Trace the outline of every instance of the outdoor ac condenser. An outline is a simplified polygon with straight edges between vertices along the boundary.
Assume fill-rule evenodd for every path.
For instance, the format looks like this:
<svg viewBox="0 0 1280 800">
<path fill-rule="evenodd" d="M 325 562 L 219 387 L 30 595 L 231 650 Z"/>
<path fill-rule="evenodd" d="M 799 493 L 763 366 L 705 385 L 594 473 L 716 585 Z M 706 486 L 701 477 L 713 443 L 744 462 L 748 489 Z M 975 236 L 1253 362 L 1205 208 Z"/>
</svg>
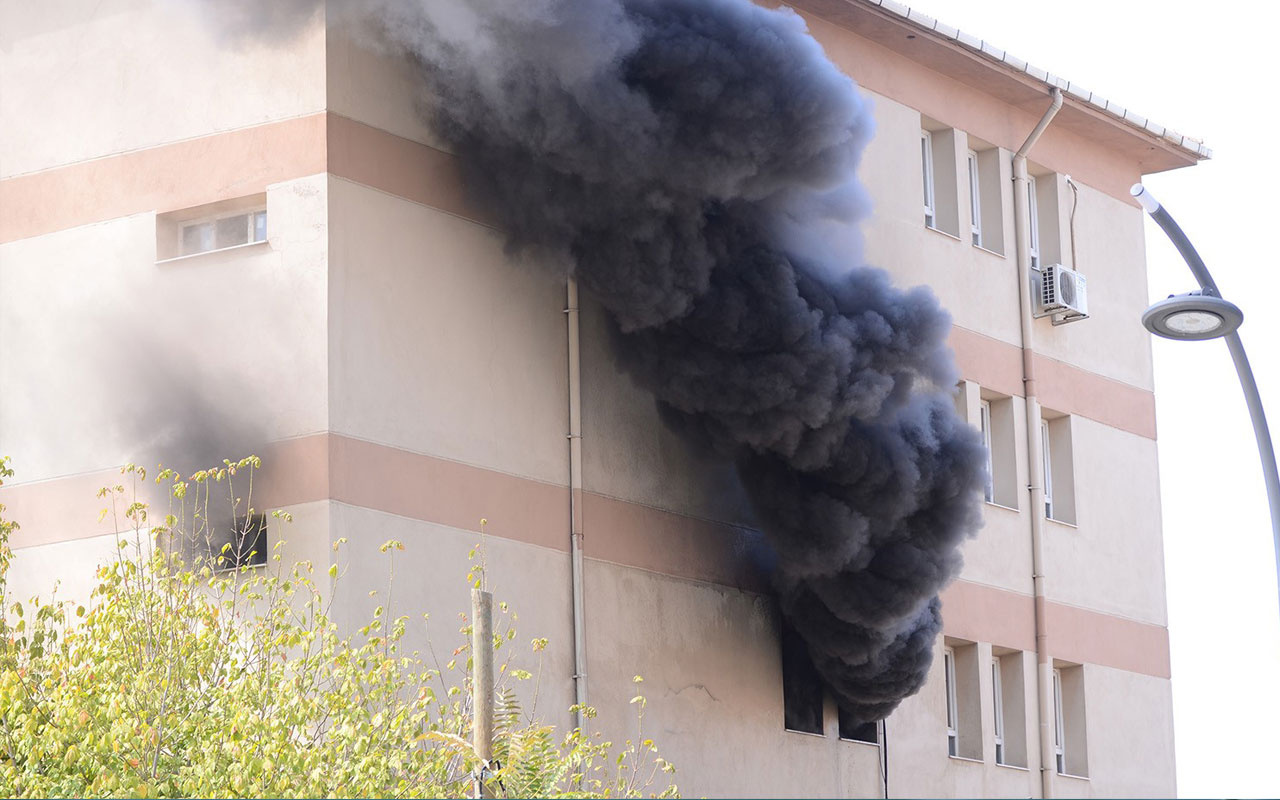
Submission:
<svg viewBox="0 0 1280 800">
<path fill-rule="evenodd" d="M 1032 271 L 1031 286 L 1034 310 L 1033 316 L 1039 318 L 1048 316 L 1053 317 L 1053 324 L 1057 325 L 1088 318 L 1087 285 L 1085 276 L 1059 264 L 1050 264 Z"/>
</svg>

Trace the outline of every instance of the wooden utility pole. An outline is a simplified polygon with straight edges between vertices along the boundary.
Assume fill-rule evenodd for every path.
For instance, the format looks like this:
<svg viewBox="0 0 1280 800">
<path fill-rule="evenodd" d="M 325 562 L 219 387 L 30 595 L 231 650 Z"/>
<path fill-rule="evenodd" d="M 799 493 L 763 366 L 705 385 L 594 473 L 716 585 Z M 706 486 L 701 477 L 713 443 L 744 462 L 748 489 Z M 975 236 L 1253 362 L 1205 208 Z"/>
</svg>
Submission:
<svg viewBox="0 0 1280 800">
<path fill-rule="evenodd" d="M 475 773 L 474 798 L 493 798 L 494 794 L 489 784 L 491 763 L 493 754 L 494 708 L 493 622 L 492 615 L 493 598 L 491 593 L 474 588 L 472 592 L 472 646 L 473 668 L 472 692 L 473 716 L 473 746 L 480 762 Z"/>
</svg>

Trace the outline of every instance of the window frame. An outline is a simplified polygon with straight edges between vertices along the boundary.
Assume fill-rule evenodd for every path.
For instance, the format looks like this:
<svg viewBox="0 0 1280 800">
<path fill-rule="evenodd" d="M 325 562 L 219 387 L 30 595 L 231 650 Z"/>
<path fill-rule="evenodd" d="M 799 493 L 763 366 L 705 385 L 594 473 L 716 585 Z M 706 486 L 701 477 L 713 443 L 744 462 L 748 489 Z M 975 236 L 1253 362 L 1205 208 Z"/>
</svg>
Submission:
<svg viewBox="0 0 1280 800">
<path fill-rule="evenodd" d="M 948 754 L 952 757 L 958 757 L 959 750 L 958 731 L 958 710 L 955 668 L 955 654 L 952 647 L 944 647 L 943 657 L 944 665 L 944 683 L 948 745 Z"/>
<path fill-rule="evenodd" d="M 263 243 L 268 240 L 267 225 L 267 209 L 262 206 L 238 211 L 205 216 L 183 221 L 177 224 L 176 258 L 184 258 Z M 217 222 L 242 216 L 246 222 L 246 241 L 221 247 L 217 246 Z M 208 249 L 194 250 L 188 253 L 185 249 L 185 234 L 188 229 L 204 225 L 211 225 L 214 246 Z M 261 216 L 263 223 L 262 239 L 257 238 L 257 221 Z"/>
<path fill-rule="evenodd" d="M 972 245 L 978 247 L 983 247 L 980 178 L 977 152 L 971 149 L 967 151 L 967 159 L 969 175 L 969 184 L 971 219 L 970 233 Z"/>
<path fill-rule="evenodd" d="M 937 230 L 937 221 L 932 138 L 931 131 L 921 128 L 921 156 L 922 162 L 925 226 Z"/>
<path fill-rule="evenodd" d="M 1065 730 L 1063 714 L 1062 687 L 1061 671 L 1055 668 L 1052 672 L 1053 680 L 1053 697 L 1055 720 L 1054 746 L 1057 774 L 1066 775 L 1065 743 Z"/>
<path fill-rule="evenodd" d="M 1040 422 L 1041 432 L 1042 460 L 1043 480 L 1044 513 L 1046 519 L 1054 519 L 1053 508 L 1053 478 L 1050 429 L 1048 420 L 1042 418 Z"/>
<path fill-rule="evenodd" d="M 984 399 L 980 401 L 979 425 L 986 451 L 986 461 L 987 471 L 984 489 L 985 502 L 994 503 L 994 468 L 992 450 L 992 428 L 991 405 L 989 400 Z"/>
<path fill-rule="evenodd" d="M 268 515 L 263 513 L 234 515 L 229 533 L 229 541 L 212 543 L 217 545 L 217 550 L 207 554 L 212 560 L 212 571 L 216 574 L 240 572 L 245 569 L 253 569 L 266 566 L 270 557 L 270 532 Z"/>
<path fill-rule="evenodd" d="M 1006 761 L 1005 754 L 1005 738 L 1001 670 L 1001 656 L 993 656 L 991 661 L 992 673 L 992 686 L 994 721 L 993 727 L 995 747 L 995 763 L 999 765 L 1005 765 Z"/>
<path fill-rule="evenodd" d="M 1037 270 L 1040 266 L 1040 238 L 1036 176 L 1028 176 L 1027 180 L 1029 229 L 1029 243 L 1030 267 Z"/>
</svg>

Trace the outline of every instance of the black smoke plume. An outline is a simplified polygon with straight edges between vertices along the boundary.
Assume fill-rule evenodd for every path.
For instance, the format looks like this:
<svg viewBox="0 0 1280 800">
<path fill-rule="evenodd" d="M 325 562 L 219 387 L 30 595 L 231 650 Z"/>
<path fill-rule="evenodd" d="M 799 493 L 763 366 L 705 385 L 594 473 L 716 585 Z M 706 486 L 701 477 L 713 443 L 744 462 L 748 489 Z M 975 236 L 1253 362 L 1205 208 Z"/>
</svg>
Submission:
<svg viewBox="0 0 1280 800">
<path fill-rule="evenodd" d="M 897 290 L 883 272 L 864 265 L 853 225 L 867 210 L 854 173 L 873 128 L 869 110 L 852 82 L 828 60 L 798 15 L 737 0 L 416 0 L 366 0 L 345 7 L 372 25 L 384 45 L 407 51 L 422 70 L 424 108 L 438 134 L 458 156 L 474 201 L 500 224 L 511 249 L 563 267 L 612 313 L 621 358 L 635 381 L 653 394 L 670 425 L 735 462 L 777 558 L 775 582 L 785 616 L 807 643 L 815 664 L 843 707 L 861 722 L 883 718 L 924 683 L 940 621 L 938 593 L 960 570 L 959 544 L 978 527 L 984 459 L 980 437 L 956 417 L 950 395 L 956 376 L 945 341 L 950 320 L 928 289 Z"/>
</svg>

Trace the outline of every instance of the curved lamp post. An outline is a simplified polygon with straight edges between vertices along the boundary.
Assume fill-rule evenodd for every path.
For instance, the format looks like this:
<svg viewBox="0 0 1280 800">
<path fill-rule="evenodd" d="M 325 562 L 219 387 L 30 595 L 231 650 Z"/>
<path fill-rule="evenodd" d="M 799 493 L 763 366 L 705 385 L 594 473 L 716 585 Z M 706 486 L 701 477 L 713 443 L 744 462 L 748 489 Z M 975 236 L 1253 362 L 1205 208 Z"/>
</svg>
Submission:
<svg viewBox="0 0 1280 800">
<path fill-rule="evenodd" d="M 1154 304 L 1143 314 L 1142 322 L 1151 333 L 1173 340 L 1198 340 L 1224 338 L 1237 371 L 1253 425 L 1261 459 L 1270 510 L 1277 568 L 1277 580 L 1280 581 L 1280 474 L 1259 392 L 1237 330 L 1243 320 L 1243 314 L 1235 305 L 1223 299 L 1206 266 L 1182 230 L 1157 200 L 1140 183 L 1133 185 L 1130 192 L 1171 240 L 1188 265 L 1202 288 L 1198 291 L 1171 296 Z"/>
</svg>

